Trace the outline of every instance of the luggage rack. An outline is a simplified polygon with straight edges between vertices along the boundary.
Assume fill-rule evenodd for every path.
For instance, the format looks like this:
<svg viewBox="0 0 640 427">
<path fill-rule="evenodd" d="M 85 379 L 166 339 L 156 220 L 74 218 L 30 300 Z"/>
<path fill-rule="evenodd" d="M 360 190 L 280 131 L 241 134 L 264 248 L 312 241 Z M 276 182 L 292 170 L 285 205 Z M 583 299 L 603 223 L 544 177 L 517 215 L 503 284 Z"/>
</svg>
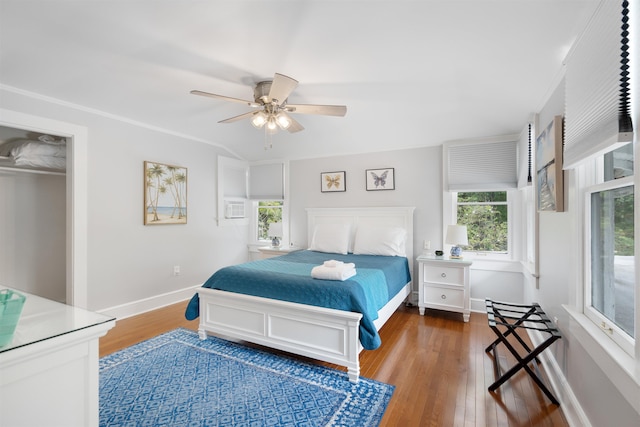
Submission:
<svg viewBox="0 0 640 427">
<path fill-rule="evenodd" d="M 486 305 L 489 327 L 493 330 L 497 337 L 495 341 L 485 349 L 485 353 L 492 353 L 496 378 L 495 382 L 489 386 L 488 391 L 494 391 L 521 369 L 525 370 L 553 404 L 559 405 L 558 401 L 543 382 L 538 368 L 539 360 L 537 356 L 554 342 L 562 337 L 559 331 L 537 302 L 530 305 L 513 304 L 486 299 Z M 517 333 L 522 329 L 533 329 L 550 335 L 541 343 L 532 349 L 525 342 Z M 498 360 L 497 347 L 502 342 L 518 362 L 502 375 Z M 520 344 L 527 354 L 521 355 L 517 349 L 506 339 L 511 334 Z M 534 360 L 533 371 L 529 365 Z"/>
</svg>

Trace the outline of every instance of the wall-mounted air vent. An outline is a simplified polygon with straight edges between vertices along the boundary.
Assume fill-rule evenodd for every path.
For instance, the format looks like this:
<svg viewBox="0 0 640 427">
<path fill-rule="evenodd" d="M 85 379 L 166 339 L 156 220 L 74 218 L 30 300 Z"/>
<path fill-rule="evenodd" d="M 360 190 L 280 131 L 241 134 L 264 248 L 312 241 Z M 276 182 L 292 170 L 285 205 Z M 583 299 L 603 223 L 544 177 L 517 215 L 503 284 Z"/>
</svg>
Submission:
<svg viewBox="0 0 640 427">
<path fill-rule="evenodd" d="M 229 219 L 238 218 L 245 218 L 245 204 L 241 202 L 227 202 L 226 207 L 225 213 L 225 217 Z"/>
</svg>

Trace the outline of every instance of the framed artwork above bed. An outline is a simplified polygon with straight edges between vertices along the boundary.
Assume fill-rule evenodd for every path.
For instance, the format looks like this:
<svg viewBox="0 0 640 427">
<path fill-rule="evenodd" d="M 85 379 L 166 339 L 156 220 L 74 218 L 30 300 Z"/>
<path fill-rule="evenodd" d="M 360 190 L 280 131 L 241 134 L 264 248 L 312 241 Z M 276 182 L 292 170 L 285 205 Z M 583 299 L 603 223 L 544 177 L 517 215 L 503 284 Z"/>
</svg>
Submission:
<svg viewBox="0 0 640 427">
<path fill-rule="evenodd" d="M 387 190 L 395 190 L 394 168 L 385 168 L 383 169 L 366 169 L 366 191 Z"/>
<path fill-rule="evenodd" d="M 321 192 L 346 192 L 346 171 L 338 171 L 336 172 L 325 172 L 321 173 Z"/>
<path fill-rule="evenodd" d="M 171 165 L 145 161 L 144 166 L 144 225 L 187 224 L 187 168 Z"/>
</svg>

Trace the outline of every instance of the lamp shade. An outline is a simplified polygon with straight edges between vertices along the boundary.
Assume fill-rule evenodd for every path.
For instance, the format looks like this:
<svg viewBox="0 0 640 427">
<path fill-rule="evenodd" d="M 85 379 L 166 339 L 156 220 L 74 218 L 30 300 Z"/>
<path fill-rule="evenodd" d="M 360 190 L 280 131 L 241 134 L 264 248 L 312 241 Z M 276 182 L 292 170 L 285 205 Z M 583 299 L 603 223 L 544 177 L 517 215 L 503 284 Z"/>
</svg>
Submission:
<svg viewBox="0 0 640 427">
<path fill-rule="evenodd" d="M 283 227 L 281 222 L 277 222 L 269 224 L 268 235 L 271 237 L 282 237 L 283 235 Z"/>
<path fill-rule="evenodd" d="M 456 246 L 461 245 L 468 245 L 467 227 L 463 225 L 448 225 L 445 242 L 447 244 L 451 244 Z"/>
</svg>

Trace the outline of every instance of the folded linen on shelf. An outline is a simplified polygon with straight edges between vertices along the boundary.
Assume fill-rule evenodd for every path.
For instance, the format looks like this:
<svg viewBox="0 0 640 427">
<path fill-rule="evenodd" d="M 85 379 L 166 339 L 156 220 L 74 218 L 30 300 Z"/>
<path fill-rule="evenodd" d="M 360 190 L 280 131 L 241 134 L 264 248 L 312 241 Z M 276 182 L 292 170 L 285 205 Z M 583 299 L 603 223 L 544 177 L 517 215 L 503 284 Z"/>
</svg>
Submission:
<svg viewBox="0 0 640 427">
<path fill-rule="evenodd" d="M 339 266 L 333 267 L 327 267 L 323 265 L 316 266 L 312 268 L 311 274 L 312 278 L 326 280 L 336 280 L 343 281 L 348 279 L 353 276 L 357 274 L 354 263 L 347 263 Z"/>
</svg>

